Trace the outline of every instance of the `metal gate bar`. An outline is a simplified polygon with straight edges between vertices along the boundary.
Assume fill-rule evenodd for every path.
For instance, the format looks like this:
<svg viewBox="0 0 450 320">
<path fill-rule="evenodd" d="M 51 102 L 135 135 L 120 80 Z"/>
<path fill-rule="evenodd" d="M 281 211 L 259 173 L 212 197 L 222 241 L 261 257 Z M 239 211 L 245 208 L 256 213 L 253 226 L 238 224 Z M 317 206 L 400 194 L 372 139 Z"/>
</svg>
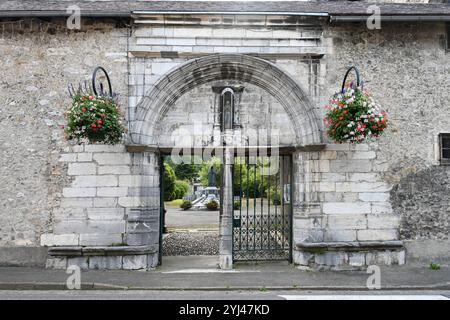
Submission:
<svg viewBox="0 0 450 320">
<path fill-rule="evenodd" d="M 277 156 L 275 166 L 273 166 L 275 157 L 241 157 L 235 158 L 233 172 L 233 196 L 239 200 L 239 208 L 234 207 L 233 224 L 233 261 L 283 260 L 291 260 L 291 245 L 292 241 L 291 230 L 291 217 L 292 213 L 291 196 L 292 187 L 291 168 L 291 156 L 287 155 Z"/>
</svg>

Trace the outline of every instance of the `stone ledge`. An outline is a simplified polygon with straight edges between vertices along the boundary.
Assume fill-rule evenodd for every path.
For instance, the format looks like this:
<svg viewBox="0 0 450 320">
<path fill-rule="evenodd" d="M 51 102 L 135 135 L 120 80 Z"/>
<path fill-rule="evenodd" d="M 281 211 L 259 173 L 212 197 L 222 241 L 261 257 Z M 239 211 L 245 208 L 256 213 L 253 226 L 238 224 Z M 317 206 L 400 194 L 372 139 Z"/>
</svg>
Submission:
<svg viewBox="0 0 450 320">
<path fill-rule="evenodd" d="M 151 246 L 124 246 L 110 247 L 106 246 L 84 247 L 77 246 L 69 247 L 56 247 L 48 249 L 48 255 L 53 257 L 60 256 L 67 256 L 71 257 L 84 256 L 118 256 L 131 255 L 152 254 L 158 252 L 158 247 L 149 245 Z"/>
<path fill-rule="evenodd" d="M 300 242 L 295 244 L 296 248 L 302 251 L 309 252 L 315 252 L 319 250 L 330 251 L 353 251 L 376 250 L 390 250 L 403 249 L 403 241 L 397 240 L 392 241 L 370 241 L 362 242 L 358 241 L 346 242 L 322 242 L 312 243 Z"/>
</svg>

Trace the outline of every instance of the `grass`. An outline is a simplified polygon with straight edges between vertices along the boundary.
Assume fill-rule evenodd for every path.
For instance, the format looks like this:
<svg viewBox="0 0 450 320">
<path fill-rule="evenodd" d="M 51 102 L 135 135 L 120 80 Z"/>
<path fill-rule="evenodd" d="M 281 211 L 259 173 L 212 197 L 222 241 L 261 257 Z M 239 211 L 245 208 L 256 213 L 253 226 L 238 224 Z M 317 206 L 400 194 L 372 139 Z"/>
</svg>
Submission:
<svg viewBox="0 0 450 320">
<path fill-rule="evenodd" d="M 180 206 L 183 202 L 183 200 L 181 199 L 174 199 L 176 200 L 168 201 L 164 202 L 166 208 L 179 208 Z"/>
</svg>

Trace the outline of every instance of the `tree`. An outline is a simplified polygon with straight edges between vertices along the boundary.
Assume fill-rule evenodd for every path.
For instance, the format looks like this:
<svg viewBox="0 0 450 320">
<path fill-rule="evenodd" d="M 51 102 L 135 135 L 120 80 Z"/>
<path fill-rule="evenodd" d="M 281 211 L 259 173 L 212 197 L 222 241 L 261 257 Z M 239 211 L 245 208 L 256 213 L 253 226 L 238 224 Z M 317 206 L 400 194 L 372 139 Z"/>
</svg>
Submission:
<svg viewBox="0 0 450 320">
<path fill-rule="evenodd" d="M 198 174 L 199 166 L 194 164 L 185 163 L 181 163 L 174 166 L 174 169 L 177 179 L 182 180 L 186 180 L 191 181 L 196 178 L 197 178 Z"/>
<path fill-rule="evenodd" d="M 171 166 L 168 164 L 164 162 L 164 172 L 163 176 L 164 192 L 164 201 L 170 201 L 174 200 L 175 196 L 175 188 L 176 176 Z"/>
</svg>

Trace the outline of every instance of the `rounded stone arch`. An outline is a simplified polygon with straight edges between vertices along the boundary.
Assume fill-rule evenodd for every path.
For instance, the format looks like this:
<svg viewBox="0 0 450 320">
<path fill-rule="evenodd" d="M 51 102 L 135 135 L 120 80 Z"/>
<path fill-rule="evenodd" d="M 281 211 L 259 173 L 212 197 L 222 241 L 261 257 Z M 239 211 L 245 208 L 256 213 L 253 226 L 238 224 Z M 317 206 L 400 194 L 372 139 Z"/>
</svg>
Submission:
<svg viewBox="0 0 450 320">
<path fill-rule="evenodd" d="M 323 144 L 321 123 L 312 104 L 299 84 L 290 76 L 273 63 L 263 59 L 252 56 L 240 54 L 212 54 L 190 60 L 176 67 L 161 77 L 147 92 L 137 107 L 137 114 L 130 131 L 131 141 L 134 144 L 157 146 L 155 131 L 156 125 L 181 96 L 194 88 L 207 83 L 219 80 L 235 80 L 252 84 L 266 91 L 277 99 L 291 119 L 295 133 L 297 145 L 301 146 Z"/>
</svg>

